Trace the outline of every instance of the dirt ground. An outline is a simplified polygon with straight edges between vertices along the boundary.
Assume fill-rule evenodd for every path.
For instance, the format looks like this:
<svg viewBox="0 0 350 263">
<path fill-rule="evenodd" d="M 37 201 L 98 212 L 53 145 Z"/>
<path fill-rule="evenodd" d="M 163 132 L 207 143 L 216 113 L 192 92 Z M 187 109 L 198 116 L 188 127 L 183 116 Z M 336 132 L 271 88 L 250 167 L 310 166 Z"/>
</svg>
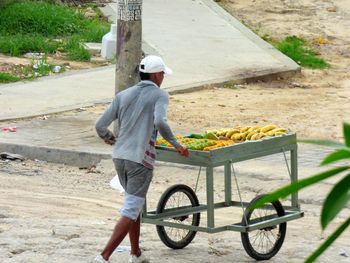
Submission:
<svg viewBox="0 0 350 263">
<path fill-rule="evenodd" d="M 263 36 L 267 35 L 276 39 L 282 39 L 287 36 L 294 35 L 301 37 L 312 43 L 314 48 L 318 50 L 321 56 L 331 65 L 330 69 L 324 70 L 312 70 L 303 68 L 300 75 L 287 79 L 282 79 L 270 82 L 262 82 L 243 85 L 237 85 L 231 89 L 216 89 L 173 96 L 171 102 L 169 118 L 188 127 L 194 126 L 203 129 L 228 126 L 275 123 L 297 132 L 299 137 L 314 138 L 327 138 L 340 139 L 342 135 L 342 122 L 350 120 L 350 29 L 350 6 L 347 0 L 334 1 L 326 0 L 300 0 L 296 1 L 282 0 L 263 0 L 259 1 L 251 0 L 221 0 L 220 4 L 230 13 Z M 314 40 L 321 37 L 327 40 L 326 44 L 317 44 Z"/>
<path fill-rule="evenodd" d="M 171 95 L 168 119 L 187 130 L 202 130 L 240 125 L 275 123 L 296 132 L 299 137 L 313 138 L 317 137 L 338 139 L 342 138 L 341 122 L 350 120 L 350 30 L 350 7 L 347 0 L 293 0 L 259 0 L 225 0 L 220 3 L 238 18 L 260 33 L 279 38 L 294 34 L 310 41 L 318 37 L 326 38 L 329 43 L 316 46 L 322 56 L 331 64 L 331 68 L 323 71 L 303 69 L 300 75 L 287 79 L 238 85 L 227 88 L 219 87 L 192 93 Z M 89 170 L 37 161 L 12 162 L 0 161 L 0 263 L 23 263 L 52 262 L 62 263 L 89 262 L 103 247 L 119 215 L 118 210 L 122 203 L 122 196 L 107 185 L 114 174 L 110 162 L 103 163 L 93 170 Z M 180 250 L 170 250 L 161 243 L 153 225 L 144 225 L 142 229 L 141 246 L 154 262 L 170 263 L 183 262 L 255 262 L 245 253 L 238 233 L 226 232 L 210 235 L 199 232 L 195 239 L 187 248 Z M 288 223 L 286 240 L 280 252 L 270 262 L 302 262 L 350 213 L 349 208 L 343 211 L 326 231 L 322 232 L 319 225 L 319 217 L 322 201 L 335 180 L 331 180 L 299 193 L 305 217 Z M 288 182 L 286 178 L 276 174 L 277 165 L 269 166 L 264 163 L 258 165 L 249 163 L 236 169 L 243 175 L 240 180 L 243 199 L 249 200 L 263 190 L 268 191 Z M 181 182 L 193 187 L 198 171 L 188 167 L 162 165 L 157 167 L 148 198 L 150 206 L 154 208 L 165 189 L 178 182 L 181 173 Z M 346 231 L 317 262 L 350 262 L 350 231 Z M 237 222 L 241 220 L 242 210 L 224 210 L 215 216 L 221 222 Z M 120 251 L 112 256 L 111 263 L 127 262 L 128 251 Z M 218 176 L 215 182 L 215 199 L 223 198 L 222 177 Z M 199 181 L 199 199 L 203 201 L 205 180 L 202 176 Z M 310 170 L 301 167 L 301 175 L 309 174 Z M 130 244 L 126 240 L 120 250 L 126 250 Z M 262 166 L 267 169 L 260 172 Z"/>
<path fill-rule="evenodd" d="M 105 161 L 95 169 L 89 170 L 37 161 L 11 162 L 0 161 L 0 261 L 4 263 L 27 263 L 50 262 L 68 263 L 89 262 L 104 246 L 119 215 L 118 210 L 121 206 L 123 199 L 121 194 L 109 187 L 108 183 L 114 174 L 111 161 Z M 164 263 L 183 262 L 255 262 L 244 252 L 239 232 L 224 232 L 217 234 L 198 233 L 193 242 L 183 250 L 170 250 L 160 240 L 153 225 L 143 224 L 141 236 L 141 247 L 154 262 Z M 299 193 L 305 217 L 288 223 L 286 239 L 281 250 L 270 262 L 301 262 L 349 215 L 350 209 L 345 209 L 325 232 L 321 231 L 319 225 L 320 203 L 329 190 L 332 182 L 328 182 Z M 276 169 L 281 170 L 279 165 L 268 167 L 254 161 L 254 165 L 247 163 L 236 167 L 242 199 L 248 201 L 263 191 L 268 191 L 286 183 L 288 176 L 276 175 Z M 162 193 L 170 186 L 180 182 L 194 188 L 198 171 L 190 167 L 180 167 L 163 164 L 158 165 L 148 194 L 148 208 L 154 210 Z M 349 262 L 350 251 L 349 246 L 350 232 L 346 231 L 317 262 Z M 240 222 L 242 217 L 242 210 L 238 208 L 228 208 L 216 211 L 215 218 L 217 226 L 226 224 Z M 215 201 L 223 201 L 223 169 L 215 169 Z M 115 252 L 110 259 L 111 263 L 127 262 L 129 244 L 127 240 L 122 243 L 120 251 Z M 201 203 L 205 203 L 205 176 L 201 175 L 198 185 L 197 195 Z M 233 186 L 233 200 L 238 200 L 236 187 Z M 201 225 L 206 226 L 205 214 L 202 214 Z"/>
</svg>

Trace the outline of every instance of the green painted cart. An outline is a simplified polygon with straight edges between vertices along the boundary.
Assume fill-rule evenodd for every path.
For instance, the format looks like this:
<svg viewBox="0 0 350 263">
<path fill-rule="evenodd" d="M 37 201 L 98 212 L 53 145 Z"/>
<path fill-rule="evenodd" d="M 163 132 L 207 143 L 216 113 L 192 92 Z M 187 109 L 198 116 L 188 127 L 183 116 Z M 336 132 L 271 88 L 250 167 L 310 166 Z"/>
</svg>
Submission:
<svg viewBox="0 0 350 263">
<path fill-rule="evenodd" d="M 175 185 L 166 190 L 161 197 L 155 211 L 148 211 L 146 202 L 142 214 L 142 222 L 157 225 L 157 231 L 160 238 L 165 245 L 174 249 L 181 249 L 188 245 L 194 238 L 197 232 L 216 233 L 223 231 L 237 231 L 241 233 L 242 244 L 249 255 L 257 260 L 264 260 L 269 259 L 277 253 L 283 244 L 286 232 L 287 222 L 304 216 L 299 206 L 297 193 L 292 194 L 290 206 L 283 206 L 278 200 L 259 208 L 251 208 L 263 195 L 256 196 L 250 203 L 242 201 L 236 176 L 232 164 L 242 161 L 279 153 L 283 153 L 291 182 L 297 181 L 298 174 L 297 163 L 297 146 L 295 134 L 286 134 L 281 136 L 266 138 L 262 140 L 246 142 L 213 150 L 208 152 L 200 151 L 191 151 L 188 158 L 180 156 L 174 149 L 163 147 L 157 147 L 157 160 L 167 162 L 196 166 L 200 167 L 199 174 L 202 167 L 206 169 L 206 204 L 200 204 L 194 190 L 188 186 L 181 184 Z M 241 222 L 217 227 L 215 223 L 215 209 L 235 206 L 243 208 L 243 216 Z M 214 176 L 213 169 L 220 166 L 224 166 L 224 179 L 225 201 L 214 203 Z M 234 178 L 237 187 L 239 201 L 232 200 L 232 178 Z M 204 212 L 207 216 L 206 226 L 200 226 L 200 215 Z M 286 152 L 290 152 L 290 161 L 287 160 Z"/>
</svg>

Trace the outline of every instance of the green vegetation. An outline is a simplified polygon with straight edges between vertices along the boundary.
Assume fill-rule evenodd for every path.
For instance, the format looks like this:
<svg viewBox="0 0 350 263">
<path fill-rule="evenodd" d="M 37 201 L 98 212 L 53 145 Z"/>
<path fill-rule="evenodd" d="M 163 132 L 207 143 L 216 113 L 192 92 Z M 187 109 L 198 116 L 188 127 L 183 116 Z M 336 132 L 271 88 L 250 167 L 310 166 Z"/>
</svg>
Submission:
<svg viewBox="0 0 350 263">
<path fill-rule="evenodd" d="M 40 59 L 34 59 L 32 60 L 30 65 L 26 66 L 23 67 L 23 66 L 16 70 L 19 75 L 24 79 L 34 79 L 34 78 L 43 76 L 47 76 L 51 74 L 55 71 L 55 65 L 47 63 L 47 57 L 44 57 Z M 64 67 L 60 67 L 57 73 L 61 73 L 65 71 Z"/>
<path fill-rule="evenodd" d="M 34 1 L 26 0 L 21 1 L 7 0 L 1 5 L 0 20 L 0 52 L 3 53 L 18 56 L 28 52 L 40 52 L 48 54 L 54 53 L 58 49 L 67 53 L 69 58 L 73 60 L 88 61 L 92 57 L 88 53 L 82 46 L 82 42 L 100 42 L 104 34 L 108 33 L 110 26 L 109 22 L 99 19 L 103 16 L 98 12 L 96 17 L 87 19 L 84 15 L 84 9 L 74 9 L 66 5 L 60 4 L 56 4 L 41 0 Z"/>
<path fill-rule="evenodd" d="M 50 39 L 47 39 L 40 35 L 36 34 L 28 34 L 26 35 L 16 34 L 14 35 L 7 35 L 0 37 L 0 52 L 3 53 L 8 54 L 12 56 L 19 56 L 25 53 L 34 51 L 37 52 L 50 54 L 55 52 L 55 51 L 59 46 L 61 44 Z"/>
<path fill-rule="evenodd" d="M 329 67 L 329 65 L 323 58 L 317 57 L 316 53 L 308 46 L 306 41 L 302 39 L 295 36 L 290 36 L 279 42 L 274 45 L 283 53 L 292 59 L 300 65 L 304 67 L 315 69 L 324 69 Z"/>
<path fill-rule="evenodd" d="M 268 202 L 287 197 L 288 195 L 306 187 L 316 184 L 321 181 L 333 176 L 341 174 L 346 174 L 339 182 L 335 184 L 324 201 L 321 213 L 321 226 L 323 230 L 327 227 L 338 214 L 349 204 L 350 198 L 350 163 L 346 164 L 312 176 L 277 190 L 263 198 L 256 203 L 256 207 Z M 335 147 L 337 148 L 322 161 L 321 165 L 327 165 L 335 162 L 349 160 L 350 158 L 350 124 L 344 122 L 343 129 L 345 143 L 340 143 L 324 140 L 304 140 L 303 142 Z M 305 263 L 310 263 L 315 261 L 346 229 L 350 224 L 350 215 L 321 245 L 315 252 L 306 259 Z"/>
<path fill-rule="evenodd" d="M 0 12 L 0 30 L 5 29 L 7 34 L 39 34 L 46 37 L 53 36 L 58 36 L 69 35 L 74 33 L 81 32 L 84 27 L 86 22 L 83 15 L 79 12 L 75 12 L 74 10 L 63 5 L 49 3 L 41 1 L 36 2 L 24 1 L 8 5 Z"/>
<path fill-rule="evenodd" d="M 85 49 L 84 48 L 80 42 L 78 37 L 71 37 L 64 46 L 64 50 L 68 51 L 67 52 L 68 58 L 72 60 L 82 61 L 86 61 L 90 60 L 91 56 L 91 54 Z"/>
<path fill-rule="evenodd" d="M 11 74 L 5 73 L 0 72 L 0 83 L 4 83 L 15 82 L 20 80 L 20 78 Z"/>
</svg>

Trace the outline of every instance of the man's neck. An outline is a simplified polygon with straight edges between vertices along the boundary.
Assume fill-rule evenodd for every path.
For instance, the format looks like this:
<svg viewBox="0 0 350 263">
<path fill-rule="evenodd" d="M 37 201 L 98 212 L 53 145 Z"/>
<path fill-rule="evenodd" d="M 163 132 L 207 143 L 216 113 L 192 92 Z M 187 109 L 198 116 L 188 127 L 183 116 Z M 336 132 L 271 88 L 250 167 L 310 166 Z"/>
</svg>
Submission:
<svg viewBox="0 0 350 263">
<path fill-rule="evenodd" d="M 158 87 L 159 87 L 154 81 L 150 80 L 142 80 L 141 82 L 145 83 L 149 83 L 154 85 Z"/>
</svg>

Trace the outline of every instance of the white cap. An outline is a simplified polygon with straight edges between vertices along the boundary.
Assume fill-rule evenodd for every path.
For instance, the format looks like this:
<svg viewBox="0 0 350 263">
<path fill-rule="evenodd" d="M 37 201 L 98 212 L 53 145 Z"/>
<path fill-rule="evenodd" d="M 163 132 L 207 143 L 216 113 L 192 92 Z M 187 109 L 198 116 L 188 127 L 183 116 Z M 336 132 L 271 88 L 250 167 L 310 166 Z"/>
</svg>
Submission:
<svg viewBox="0 0 350 263">
<path fill-rule="evenodd" d="M 142 59 L 139 66 L 139 71 L 145 73 L 154 73 L 163 72 L 166 74 L 172 74 L 172 70 L 168 67 L 165 64 L 161 57 L 153 55 L 149 55 Z"/>
</svg>

